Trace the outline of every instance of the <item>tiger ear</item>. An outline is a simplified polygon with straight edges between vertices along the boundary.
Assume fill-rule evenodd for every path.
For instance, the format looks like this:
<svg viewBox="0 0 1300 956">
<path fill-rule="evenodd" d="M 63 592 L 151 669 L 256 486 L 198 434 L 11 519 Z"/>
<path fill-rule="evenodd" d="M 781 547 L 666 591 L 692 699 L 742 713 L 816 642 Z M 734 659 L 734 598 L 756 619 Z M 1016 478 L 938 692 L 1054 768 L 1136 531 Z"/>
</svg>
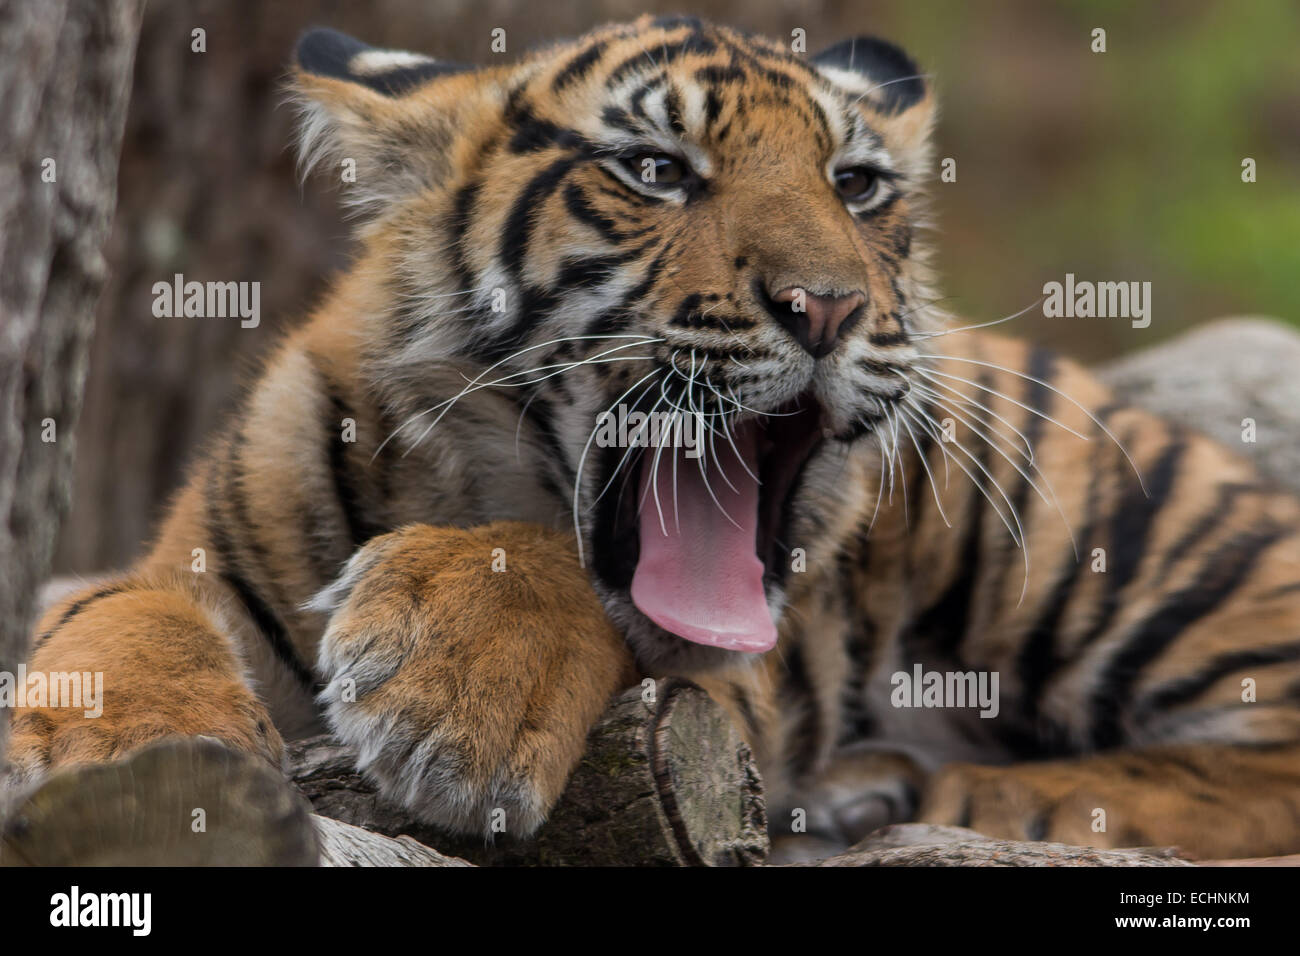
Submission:
<svg viewBox="0 0 1300 956">
<path fill-rule="evenodd" d="M 439 61 L 421 54 L 376 48 L 334 30 L 321 28 L 307 31 L 298 42 L 292 88 L 301 113 L 299 128 L 299 156 L 304 175 L 314 167 L 332 167 L 339 175 L 346 203 L 372 211 L 412 192 L 434 185 L 445 176 L 448 149 L 460 117 L 475 104 L 474 91 L 480 84 L 472 67 Z"/>
<path fill-rule="evenodd" d="M 934 118 L 935 108 L 932 88 L 924 74 L 908 54 L 893 44 L 875 37 L 859 36 L 839 43 L 814 56 L 812 61 L 821 73 L 836 86 L 853 96 L 876 116 L 886 136 L 904 148 L 921 150 L 926 146 Z"/>
<path fill-rule="evenodd" d="M 439 77 L 471 70 L 469 66 L 437 60 L 426 55 L 404 51 L 375 48 L 343 33 L 327 28 L 315 28 L 307 31 L 300 37 L 296 50 L 297 67 L 301 72 L 318 77 L 326 77 L 357 83 L 387 96 L 398 96 L 427 81 Z"/>
</svg>

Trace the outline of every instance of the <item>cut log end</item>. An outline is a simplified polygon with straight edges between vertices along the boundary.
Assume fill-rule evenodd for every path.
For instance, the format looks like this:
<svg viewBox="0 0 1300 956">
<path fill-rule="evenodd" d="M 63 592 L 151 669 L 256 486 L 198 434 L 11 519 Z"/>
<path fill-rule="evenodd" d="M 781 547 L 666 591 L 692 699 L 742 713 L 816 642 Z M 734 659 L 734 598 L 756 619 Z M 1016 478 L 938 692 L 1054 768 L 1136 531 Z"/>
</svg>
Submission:
<svg viewBox="0 0 1300 956">
<path fill-rule="evenodd" d="M 768 842 L 762 784 L 749 749 L 723 711 L 702 690 L 685 680 L 669 679 L 657 682 L 654 699 L 646 700 L 639 686 L 618 696 L 589 735 L 586 751 L 561 798 L 538 833 L 528 840 L 504 832 L 492 838 L 456 836 L 419 823 L 405 810 L 386 801 L 355 771 L 354 752 L 326 735 L 290 745 L 291 776 L 319 814 L 390 836 L 407 835 L 423 843 L 482 865 L 754 865 L 767 859 Z"/>
<path fill-rule="evenodd" d="M 82 866 L 315 865 L 320 855 L 307 803 L 285 785 L 281 776 L 265 762 L 205 738 L 173 738 L 156 743 L 117 761 L 56 772 L 38 788 L 17 799 L 5 818 L 0 844 L 0 865 Z"/>
</svg>

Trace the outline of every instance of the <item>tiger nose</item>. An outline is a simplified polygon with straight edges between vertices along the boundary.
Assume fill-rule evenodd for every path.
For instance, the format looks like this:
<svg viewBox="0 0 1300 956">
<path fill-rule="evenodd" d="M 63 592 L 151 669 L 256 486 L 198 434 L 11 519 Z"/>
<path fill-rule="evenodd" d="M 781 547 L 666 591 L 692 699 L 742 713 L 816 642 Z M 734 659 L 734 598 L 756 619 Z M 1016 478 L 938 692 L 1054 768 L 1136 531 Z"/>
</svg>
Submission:
<svg viewBox="0 0 1300 956">
<path fill-rule="evenodd" d="M 789 306 L 789 311 L 783 310 L 780 317 L 783 324 L 801 346 L 815 358 L 820 358 L 830 353 L 841 338 L 858 320 L 865 298 L 861 291 L 839 296 L 829 296 L 813 294 L 800 287 L 792 286 L 780 290 L 771 296 L 775 302 Z"/>
</svg>

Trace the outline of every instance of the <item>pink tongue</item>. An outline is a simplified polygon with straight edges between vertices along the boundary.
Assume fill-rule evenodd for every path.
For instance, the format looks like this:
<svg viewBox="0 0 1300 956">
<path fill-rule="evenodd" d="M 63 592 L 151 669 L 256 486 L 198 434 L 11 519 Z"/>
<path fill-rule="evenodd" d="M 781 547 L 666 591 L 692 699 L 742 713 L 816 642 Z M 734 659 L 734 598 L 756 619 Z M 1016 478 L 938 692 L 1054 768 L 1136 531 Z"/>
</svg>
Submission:
<svg viewBox="0 0 1300 956">
<path fill-rule="evenodd" d="M 774 646 L 777 636 L 762 584 L 763 566 L 756 554 L 758 506 L 757 460 L 758 428 L 750 424 L 737 428 L 734 438 L 745 468 L 726 442 L 718 448 L 718 462 L 707 464 L 707 485 L 700 471 L 701 459 L 686 458 L 682 448 L 664 448 L 655 466 L 648 463 L 642 467 L 639 521 L 640 555 L 631 586 L 632 600 L 647 617 L 673 634 L 699 644 L 746 652 L 765 652 Z M 646 449 L 647 463 L 654 458 L 657 448 Z"/>
</svg>

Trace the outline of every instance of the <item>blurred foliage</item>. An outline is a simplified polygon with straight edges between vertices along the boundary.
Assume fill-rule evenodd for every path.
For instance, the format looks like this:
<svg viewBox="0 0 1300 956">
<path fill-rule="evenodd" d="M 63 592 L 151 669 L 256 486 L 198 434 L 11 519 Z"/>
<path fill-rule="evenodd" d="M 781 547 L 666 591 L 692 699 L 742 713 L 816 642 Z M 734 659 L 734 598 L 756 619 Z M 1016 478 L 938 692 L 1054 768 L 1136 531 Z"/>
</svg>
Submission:
<svg viewBox="0 0 1300 956">
<path fill-rule="evenodd" d="M 1028 319 L 1016 328 L 1090 360 L 1149 344 L 1196 323 L 1227 313 L 1270 314 L 1300 325 L 1300 6 L 1289 0 L 1238 2 L 1158 2 L 966 3 L 945 1 L 903 4 L 897 21 L 898 39 L 935 71 L 944 109 L 939 129 L 940 155 L 958 158 L 958 182 L 937 186 L 941 260 L 955 307 L 982 320 L 1013 312 L 1032 302 L 1045 282 L 1072 272 L 1081 279 L 1152 280 L 1154 321 L 1147 331 L 1103 319 Z M 1091 30 L 1106 29 L 1107 52 L 1091 53 Z M 1257 182 L 1242 183 L 1242 159 L 1257 160 Z"/>
</svg>

